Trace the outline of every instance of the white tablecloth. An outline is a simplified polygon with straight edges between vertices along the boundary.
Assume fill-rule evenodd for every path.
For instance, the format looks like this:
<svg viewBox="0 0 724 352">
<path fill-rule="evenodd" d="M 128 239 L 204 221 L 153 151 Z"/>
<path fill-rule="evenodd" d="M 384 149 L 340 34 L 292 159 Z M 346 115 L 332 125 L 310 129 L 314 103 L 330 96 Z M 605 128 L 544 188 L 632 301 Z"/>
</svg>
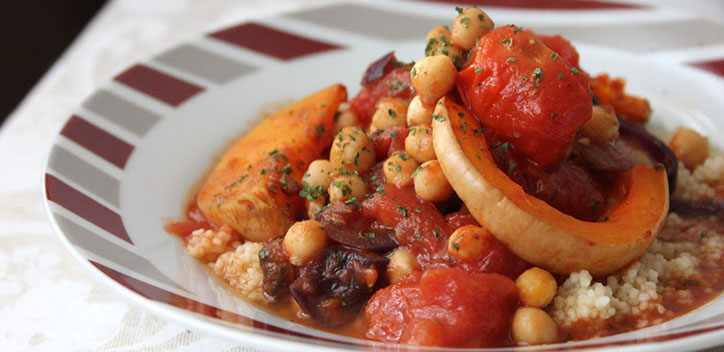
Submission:
<svg viewBox="0 0 724 352">
<path fill-rule="evenodd" d="M 323 2 L 319 0 L 253 0 L 237 1 L 215 0 L 119 0 L 107 4 L 82 34 L 46 75 L 9 119 L 0 131 L 0 294 L 0 351 L 59 351 L 78 350 L 101 351 L 254 351 L 237 344 L 190 331 L 183 327 L 152 315 L 123 301 L 119 295 L 94 282 L 64 249 L 46 221 L 41 200 L 41 167 L 52 140 L 73 109 L 94 90 L 130 64 L 158 53 L 184 40 L 215 29 L 251 18 Z M 703 2 L 698 5 L 709 14 L 724 12 L 715 2 Z M 666 1 L 674 6 L 693 6 L 688 2 Z"/>
</svg>

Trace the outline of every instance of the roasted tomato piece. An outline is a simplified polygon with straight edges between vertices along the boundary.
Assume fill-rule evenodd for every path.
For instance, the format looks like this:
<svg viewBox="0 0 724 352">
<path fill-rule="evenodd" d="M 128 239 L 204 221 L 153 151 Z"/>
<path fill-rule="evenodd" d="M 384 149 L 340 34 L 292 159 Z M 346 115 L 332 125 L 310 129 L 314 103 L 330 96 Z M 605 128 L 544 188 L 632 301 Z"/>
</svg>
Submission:
<svg viewBox="0 0 724 352">
<path fill-rule="evenodd" d="M 521 154 L 543 167 L 561 160 L 567 155 L 577 130 L 591 117 L 592 101 L 585 79 L 579 71 L 547 46 L 532 32 L 515 27 L 506 26 L 497 28 L 483 36 L 472 54 L 473 58 L 458 75 L 456 83 L 463 99 L 483 124 L 507 141 Z"/>
<path fill-rule="evenodd" d="M 371 64 L 368 68 L 362 80 L 362 89 L 350 102 L 350 108 L 358 117 L 363 124 L 369 124 L 374 113 L 377 102 L 384 97 L 395 97 L 407 100 L 411 100 L 413 96 L 412 87 L 410 79 L 410 75 L 411 65 L 403 63 L 397 61 L 393 53 L 389 53 Z"/>
<path fill-rule="evenodd" d="M 291 294 L 302 309 L 314 319 L 323 324 L 331 326 L 337 326 L 352 320 L 359 312 L 373 293 L 385 282 L 384 275 L 388 259 L 372 253 L 365 253 L 351 249 L 327 247 L 321 257 L 304 267 L 300 272 L 299 276 L 290 287 Z"/>
<path fill-rule="evenodd" d="M 403 127 L 392 127 L 381 131 L 377 131 L 372 134 L 371 137 L 375 145 L 376 156 L 378 160 L 386 158 L 396 151 L 404 151 L 405 147 L 405 139 L 408 134 L 408 130 Z"/>
<path fill-rule="evenodd" d="M 380 290 L 371 298 L 365 310 L 367 325 L 366 336 L 371 339 L 395 343 L 452 347 L 483 347 L 499 344 L 509 329 L 512 314 L 518 300 L 517 292 L 512 279 L 496 274 L 471 274 L 456 268 L 436 268 L 427 270 L 421 274 L 415 274 L 400 282 Z"/>
<path fill-rule="evenodd" d="M 574 67 L 580 71 L 582 71 L 579 65 L 579 55 L 577 51 L 573 45 L 566 39 L 559 35 L 552 35 L 552 36 L 537 34 L 543 43 Z"/>
</svg>

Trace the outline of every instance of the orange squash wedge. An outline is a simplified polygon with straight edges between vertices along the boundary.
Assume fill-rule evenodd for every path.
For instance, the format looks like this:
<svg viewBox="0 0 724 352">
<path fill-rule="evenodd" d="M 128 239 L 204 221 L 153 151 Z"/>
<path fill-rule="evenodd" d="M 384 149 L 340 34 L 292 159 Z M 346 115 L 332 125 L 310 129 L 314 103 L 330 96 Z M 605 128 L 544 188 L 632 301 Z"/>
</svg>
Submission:
<svg viewBox="0 0 724 352">
<path fill-rule="evenodd" d="M 312 161 L 321 157 L 332 141 L 334 117 L 340 104 L 348 99 L 346 89 L 340 84 L 335 84 L 302 99 L 268 117 L 238 140 L 228 149 L 214 168 L 197 195 L 197 203 L 206 218 L 218 224 L 230 224 L 245 240 L 262 241 L 282 236 L 304 209 L 304 200 L 297 195 L 303 174 Z"/>
<path fill-rule="evenodd" d="M 664 169 L 641 164 L 619 176 L 614 187 L 618 195 L 618 202 L 605 214 L 607 222 L 588 222 L 580 220 L 559 211 L 543 201 L 528 194 L 497 167 L 489 151 L 484 137 L 475 135 L 472 131 L 482 127 L 475 117 L 463 107 L 444 97 L 436 105 L 433 127 L 433 143 L 437 157 L 448 180 L 478 222 L 485 227 L 511 250 L 526 261 L 559 274 L 566 274 L 585 269 L 595 276 L 601 276 L 614 272 L 642 255 L 663 227 L 668 212 L 669 202 L 668 182 Z"/>
</svg>

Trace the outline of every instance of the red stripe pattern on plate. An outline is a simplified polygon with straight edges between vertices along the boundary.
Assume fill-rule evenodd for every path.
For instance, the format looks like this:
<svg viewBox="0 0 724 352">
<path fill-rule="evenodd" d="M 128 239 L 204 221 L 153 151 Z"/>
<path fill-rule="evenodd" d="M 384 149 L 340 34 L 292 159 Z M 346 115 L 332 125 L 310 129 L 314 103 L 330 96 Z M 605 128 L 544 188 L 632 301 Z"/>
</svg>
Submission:
<svg viewBox="0 0 724 352">
<path fill-rule="evenodd" d="M 113 79 L 128 86 L 144 93 L 156 99 L 173 106 L 177 106 L 205 89 L 202 87 L 182 80 L 165 73 L 160 72 L 145 65 L 137 64 L 128 69 Z"/>
<path fill-rule="evenodd" d="M 45 173 L 46 199 L 55 202 L 69 211 L 84 219 L 109 232 L 119 238 L 131 244 L 133 244 L 126 230 L 120 215 L 84 194 L 50 174 Z"/>
<path fill-rule="evenodd" d="M 618 3 L 592 0 L 425 0 L 429 1 L 456 4 L 476 5 L 480 7 L 493 7 L 527 9 L 552 10 L 589 10 L 612 9 L 642 9 L 648 7 L 638 4 Z"/>
<path fill-rule="evenodd" d="M 331 342 L 357 346 L 362 346 L 364 345 L 345 341 L 338 341 L 310 335 L 274 326 L 228 311 L 220 309 L 198 301 L 178 295 L 143 281 L 134 278 L 103 265 L 92 260 L 88 261 L 106 275 L 130 290 L 140 295 L 149 299 L 167 304 L 210 317 L 220 319 L 234 323 L 252 327 L 258 329 L 269 331 L 286 335 L 291 335 L 315 340 Z"/>
<path fill-rule="evenodd" d="M 123 169 L 134 148 L 133 146 L 121 139 L 98 127 L 77 115 L 73 115 L 62 129 L 60 134 L 78 144 L 116 166 Z"/>
<path fill-rule="evenodd" d="M 724 59 L 720 59 L 718 60 L 702 61 L 689 63 L 691 66 L 707 71 L 723 78 L 724 78 Z"/>
<path fill-rule="evenodd" d="M 283 60 L 289 60 L 312 54 L 341 48 L 332 44 L 326 43 L 292 34 L 259 24 L 255 23 L 246 23 L 210 34 L 209 36 L 226 42 L 235 45 L 270 56 Z"/>
</svg>

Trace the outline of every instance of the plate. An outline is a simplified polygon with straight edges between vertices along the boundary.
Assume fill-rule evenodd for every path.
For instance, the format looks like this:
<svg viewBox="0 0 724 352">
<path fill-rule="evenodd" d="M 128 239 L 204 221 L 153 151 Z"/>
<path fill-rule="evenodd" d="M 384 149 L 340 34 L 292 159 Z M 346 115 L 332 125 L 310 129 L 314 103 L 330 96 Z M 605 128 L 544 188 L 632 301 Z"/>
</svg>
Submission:
<svg viewBox="0 0 724 352">
<path fill-rule="evenodd" d="M 252 125 L 259 113 L 337 82 L 345 84 L 352 96 L 357 90 L 366 65 L 394 49 L 401 60 L 417 60 L 423 53 L 425 32 L 437 24 L 448 24 L 455 17 L 454 4 L 442 0 L 414 2 L 378 1 L 335 3 L 235 25 L 194 39 L 125 70 L 88 98 L 69 118 L 52 145 L 43 173 L 45 206 L 54 229 L 76 259 L 97 279 L 144 308 L 191 328 L 265 350 L 409 350 L 403 346 L 393 346 L 331 334 L 280 319 L 236 298 L 195 260 L 186 254 L 181 240 L 162 231 L 166 220 L 182 218 L 189 193 L 227 145 Z M 696 128 L 721 148 L 724 120 L 719 117 L 724 108 L 724 53 L 716 48 L 724 43 L 724 23 L 646 5 L 594 1 L 506 2 L 489 0 L 482 5 L 498 24 L 514 23 L 546 34 L 559 33 L 572 40 L 581 53 L 582 64 L 590 73 L 606 72 L 627 78 L 629 91 L 649 98 L 654 108 L 653 129 L 670 130 L 681 124 Z M 661 325 L 605 338 L 541 347 L 547 350 L 618 348 L 629 350 L 685 350 L 724 344 L 724 299 L 719 299 L 702 308 Z"/>
</svg>

